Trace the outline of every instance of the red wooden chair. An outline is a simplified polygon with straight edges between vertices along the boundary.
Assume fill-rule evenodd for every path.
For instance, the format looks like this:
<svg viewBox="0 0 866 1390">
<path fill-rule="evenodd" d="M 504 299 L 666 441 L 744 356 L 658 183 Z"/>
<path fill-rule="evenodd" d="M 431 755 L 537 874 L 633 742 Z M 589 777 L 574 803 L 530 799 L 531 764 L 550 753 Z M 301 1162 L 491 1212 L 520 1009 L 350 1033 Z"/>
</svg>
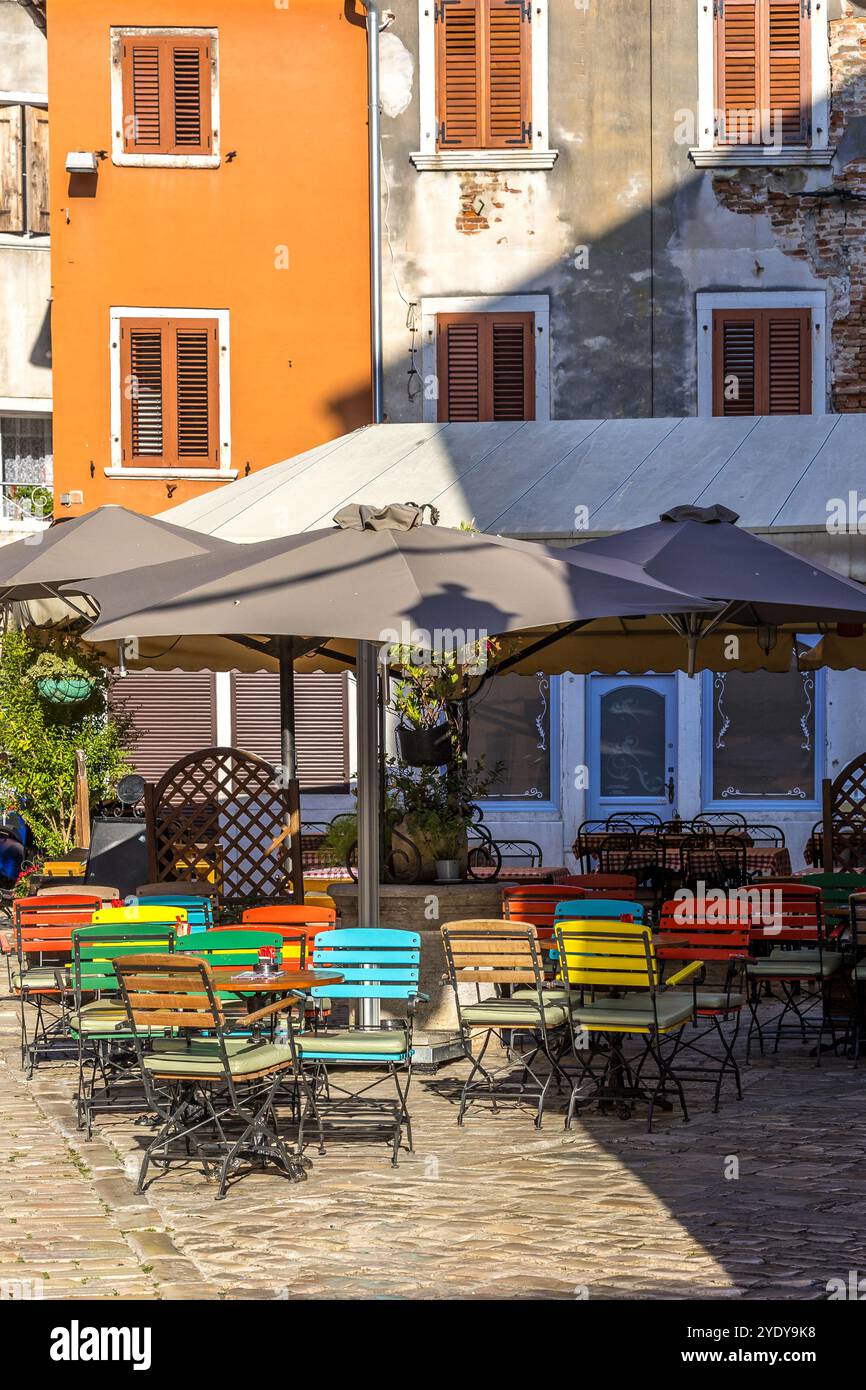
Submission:
<svg viewBox="0 0 866 1390">
<path fill-rule="evenodd" d="M 73 949 L 72 930 L 90 924 L 94 913 L 104 905 L 100 896 L 83 891 L 78 894 L 18 898 L 13 907 L 14 946 L 5 936 L 0 939 L 0 948 L 6 957 L 11 989 L 20 999 L 21 1063 L 31 1077 L 39 1058 L 68 1044 L 68 1003 L 72 996 L 71 966 Z M 27 1008 L 33 1010 L 33 1035 L 28 1037 Z"/>
<path fill-rule="evenodd" d="M 757 1012 L 762 991 L 782 1005 L 775 1017 L 775 1052 L 784 1033 L 792 1033 L 806 1044 L 809 1031 L 817 1035 L 816 1057 L 820 1064 L 822 1036 L 829 1028 L 832 1048 L 836 1045 L 836 1035 L 825 988 L 844 962 L 840 939 L 845 927 L 844 922 L 829 931 L 824 916 L 820 886 L 768 879 L 755 881 L 747 892 L 754 902 L 750 938 L 754 960 L 746 967 L 750 986 L 749 1004 L 751 1015 L 747 1044 L 748 1060 L 753 1033 L 757 1033 L 760 1050 L 764 1055 L 763 1029 Z M 787 1015 L 793 1015 L 794 1022 L 785 1023 Z M 809 1016 L 818 1013 L 817 1021 Z"/>
<path fill-rule="evenodd" d="M 703 980 L 693 985 L 696 1020 L 706 1020 L 708 1025 L 695 1037 L 685 1033 L 681 1042 L 682 1047 L 699 1055 L 704 1062 L 691 1073 L 679 1072 L 681 1079 L 715 1083 L 713 1111 L 718 1111 L 722 1085 L 727 1071 L 733 1073 L 738 1099 L 742 1098 L 740 1071 L 733 1052 L 738 1037 L 742 1011 L 747 1002 L 745 975 L 749 959 L 752 924 L 752 904 L 747 900 L 675 900 L 662 904 L 656 950 L 658 960 L 685 963 L 696 961 L 726 964 L 725 980 L 715 987 Z M 722 1058 L 702 1045 L 709 1038 L 717 1039 L 722 1049 Z M 734 1020 L 733 1033 L 728 1037 L 721 1026 L 730 1019 Z"/>
</svg>

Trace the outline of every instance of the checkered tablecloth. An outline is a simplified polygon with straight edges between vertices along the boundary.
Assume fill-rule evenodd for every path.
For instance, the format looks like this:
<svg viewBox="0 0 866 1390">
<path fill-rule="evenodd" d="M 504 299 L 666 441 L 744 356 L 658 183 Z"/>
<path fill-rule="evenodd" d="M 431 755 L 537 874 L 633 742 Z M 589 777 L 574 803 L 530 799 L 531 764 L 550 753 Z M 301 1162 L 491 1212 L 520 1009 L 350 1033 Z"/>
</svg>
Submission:
<svg viewBox="0 0 866 1390">
<path fill-rule="evenodd" d="M 499 881 L 507 882 L 549 884 L 561 883 L 568 876 L 569 870 L 563 866 L 548 867 L 521 865 L 513 866 L 505 862 L 498 874 Z M 304 868 L 303 874 L 305 881 L 328 882 L 349 882 L 352 878 L 344 868 Z M 474 879 L 485 880 L 492 877 L 496 871 L 491 867 L 474 869 Z"/>
<path fill-rule="evenodd" d="M 752 845 L 745 848 L 746 870 L 749 877 L 785 877 L 791 875 L 792 869 L 789 851 L 785 848 Z M 643 868 L 649 868 L 658 862 L 655 849 L 608 849 L 604 853 L 605 871 L 625 873 Z M 716 850 L 695 848 L 687 851 L 691 872 L 696 876 L 710 876 L 718 871 L 720 861 Z M 674 872 L 680 868 L 682 863 L 681 849 L 677 847 L 666 848 L 664 855 L 664 866 Z M 723 853 L 726 846 L 719 846 Z"/>
</svg>

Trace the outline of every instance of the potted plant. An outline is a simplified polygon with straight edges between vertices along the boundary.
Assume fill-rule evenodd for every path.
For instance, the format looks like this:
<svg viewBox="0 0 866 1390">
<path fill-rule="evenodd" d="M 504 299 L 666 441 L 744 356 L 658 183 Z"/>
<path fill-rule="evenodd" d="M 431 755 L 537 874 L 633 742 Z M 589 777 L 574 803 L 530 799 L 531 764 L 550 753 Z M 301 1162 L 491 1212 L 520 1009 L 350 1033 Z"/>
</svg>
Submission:
<svg viewBox="0 0 866 1390">
<path fill-rule="evenodd" d="M 41 652 L 28 670 L 28 677 L 35 684 L 40 696 L 50 703 L 60 705 L 75 705 L 84 703 L 91 698 L 96 687 L 96 676 L 76 652 L 46 649 Z"/>
<path fill-rule="evenodd" d="M 471 765 L 463 758 L 443 768 L 415 767 L 393 760 L 388 764 L 388 787 L 394 814 L 400 816 L 393 828 L 395 834 L 410 840 L 420 856 L 420 876 L 422 881 L 440 880 L 451 881 L 465 877 L 468 858 L 468 830 L 474 819 L 476 799 L 487 795 L 502 773 L 502 764 L 488 772 L 482 759 Z M 395 854 L 400 846 L 395 841 Z"/>
<path fill-rule="evenodd" d="M 391 707 L 400 719 L 395 735 L 401 762 L 414 767 L 440 767 L 452 764 L 458 751 L 460 728 L 459 704 L 469 696 L 471 683 L 485 668 L 494 647 L 498 653 L 501 644 L 487 639 L 480 640 L 443 652 L 428 652 L 419 647 L 396 646 L 389 649 L 389 662 L 399 673 L 393 688 Z"/>
</svg>

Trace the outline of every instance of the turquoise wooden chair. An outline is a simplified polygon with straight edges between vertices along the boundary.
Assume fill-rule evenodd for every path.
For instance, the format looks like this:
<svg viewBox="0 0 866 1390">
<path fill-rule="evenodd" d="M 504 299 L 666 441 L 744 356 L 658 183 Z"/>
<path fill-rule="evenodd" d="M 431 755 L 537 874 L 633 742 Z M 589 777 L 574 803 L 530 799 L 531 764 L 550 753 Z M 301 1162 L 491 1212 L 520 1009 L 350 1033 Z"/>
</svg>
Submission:
<svg viewBox="0 0 866 1390">
<path fill-rule="evenodd" d="M 314 998 L 396 1001 L 405 1006 L 404 1016 L 388 1020 L 389 1027 L 360 1026 L 307 1032 L 296 1037 L 301 1064 L 314 1069 L 314 1094 L 321 1090 L 330 1104 L 322 1118 L 330 1118 L 329 1111 L 369 1128 L 370 1116 L 382 1111 L 391 1121 L 392 1166 L 396 1166 L 404 1125 L 409 1153 L 413 1151 L 411 1125 L 407 1102 L 411 1078 L 413 1018 L 418 1004 L 428 998 L 418 991 L 420 971 L 420 934 L 397 930 L 352 928 L 320 932 L 316 935 L 312 958 L 313 968 L 329 969 L 342 974 L 344 983 L 313 987 L 310 992 Z M 330 1066 L 375 1069 L 377 1074 L 356 1092 L 336 1085 L 326 1069 Z M 396 1101 L 384 1101 L 368 1094 L 391 1078 L 396 1090 Z"/>
<path fill-rule="evenodd" d="M 557 904 L 555 912 L 555 923 L 571 920 L 585 921 L 593 919 L 612 920 L 622 920 L 629 917 L 636 923 L 644 923 L 644 906 L 640 903 L 624 900 L 587 898 L 571 901 L 564 901 Z"/>
<path fill-rule="evenodd" d="M 125 899 L 125 904 L 130 906 L 175 908 L 185 910 L 191 931 L 195 932 L 209 930 L 214 926 L 213 908 L 210 899 L 192 895 L 171 894 L 139 897 L 132 895 Z"/>
</svg>

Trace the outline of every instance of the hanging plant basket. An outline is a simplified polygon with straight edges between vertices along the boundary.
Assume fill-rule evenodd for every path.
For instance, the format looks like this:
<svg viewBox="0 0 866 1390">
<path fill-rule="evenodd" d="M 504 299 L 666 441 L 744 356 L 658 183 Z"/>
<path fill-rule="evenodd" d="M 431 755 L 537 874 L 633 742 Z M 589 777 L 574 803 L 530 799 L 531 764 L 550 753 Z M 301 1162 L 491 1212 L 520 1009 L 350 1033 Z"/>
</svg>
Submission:
<svg viewBox="0 0 866 1390">
<path fill-rule="evenodd" d="M 40 696 L 49 703 L 57 705 L 74 705 L 83 703 L 91 697 L 94 689 L 94 682 L 85 676 L 69 676 L 67 677 L 48 677 L 37 680 L 36 685 Z"/>
<path fill-rule="evenodd" d="M 395 733 L 401 760 L 408 765 L 419 767 L 452 764 L 454 756 L 454 749 L 451 731 L 445 722 L 432 728 L 414 729 L 399 725 Z"/>
</svg>

